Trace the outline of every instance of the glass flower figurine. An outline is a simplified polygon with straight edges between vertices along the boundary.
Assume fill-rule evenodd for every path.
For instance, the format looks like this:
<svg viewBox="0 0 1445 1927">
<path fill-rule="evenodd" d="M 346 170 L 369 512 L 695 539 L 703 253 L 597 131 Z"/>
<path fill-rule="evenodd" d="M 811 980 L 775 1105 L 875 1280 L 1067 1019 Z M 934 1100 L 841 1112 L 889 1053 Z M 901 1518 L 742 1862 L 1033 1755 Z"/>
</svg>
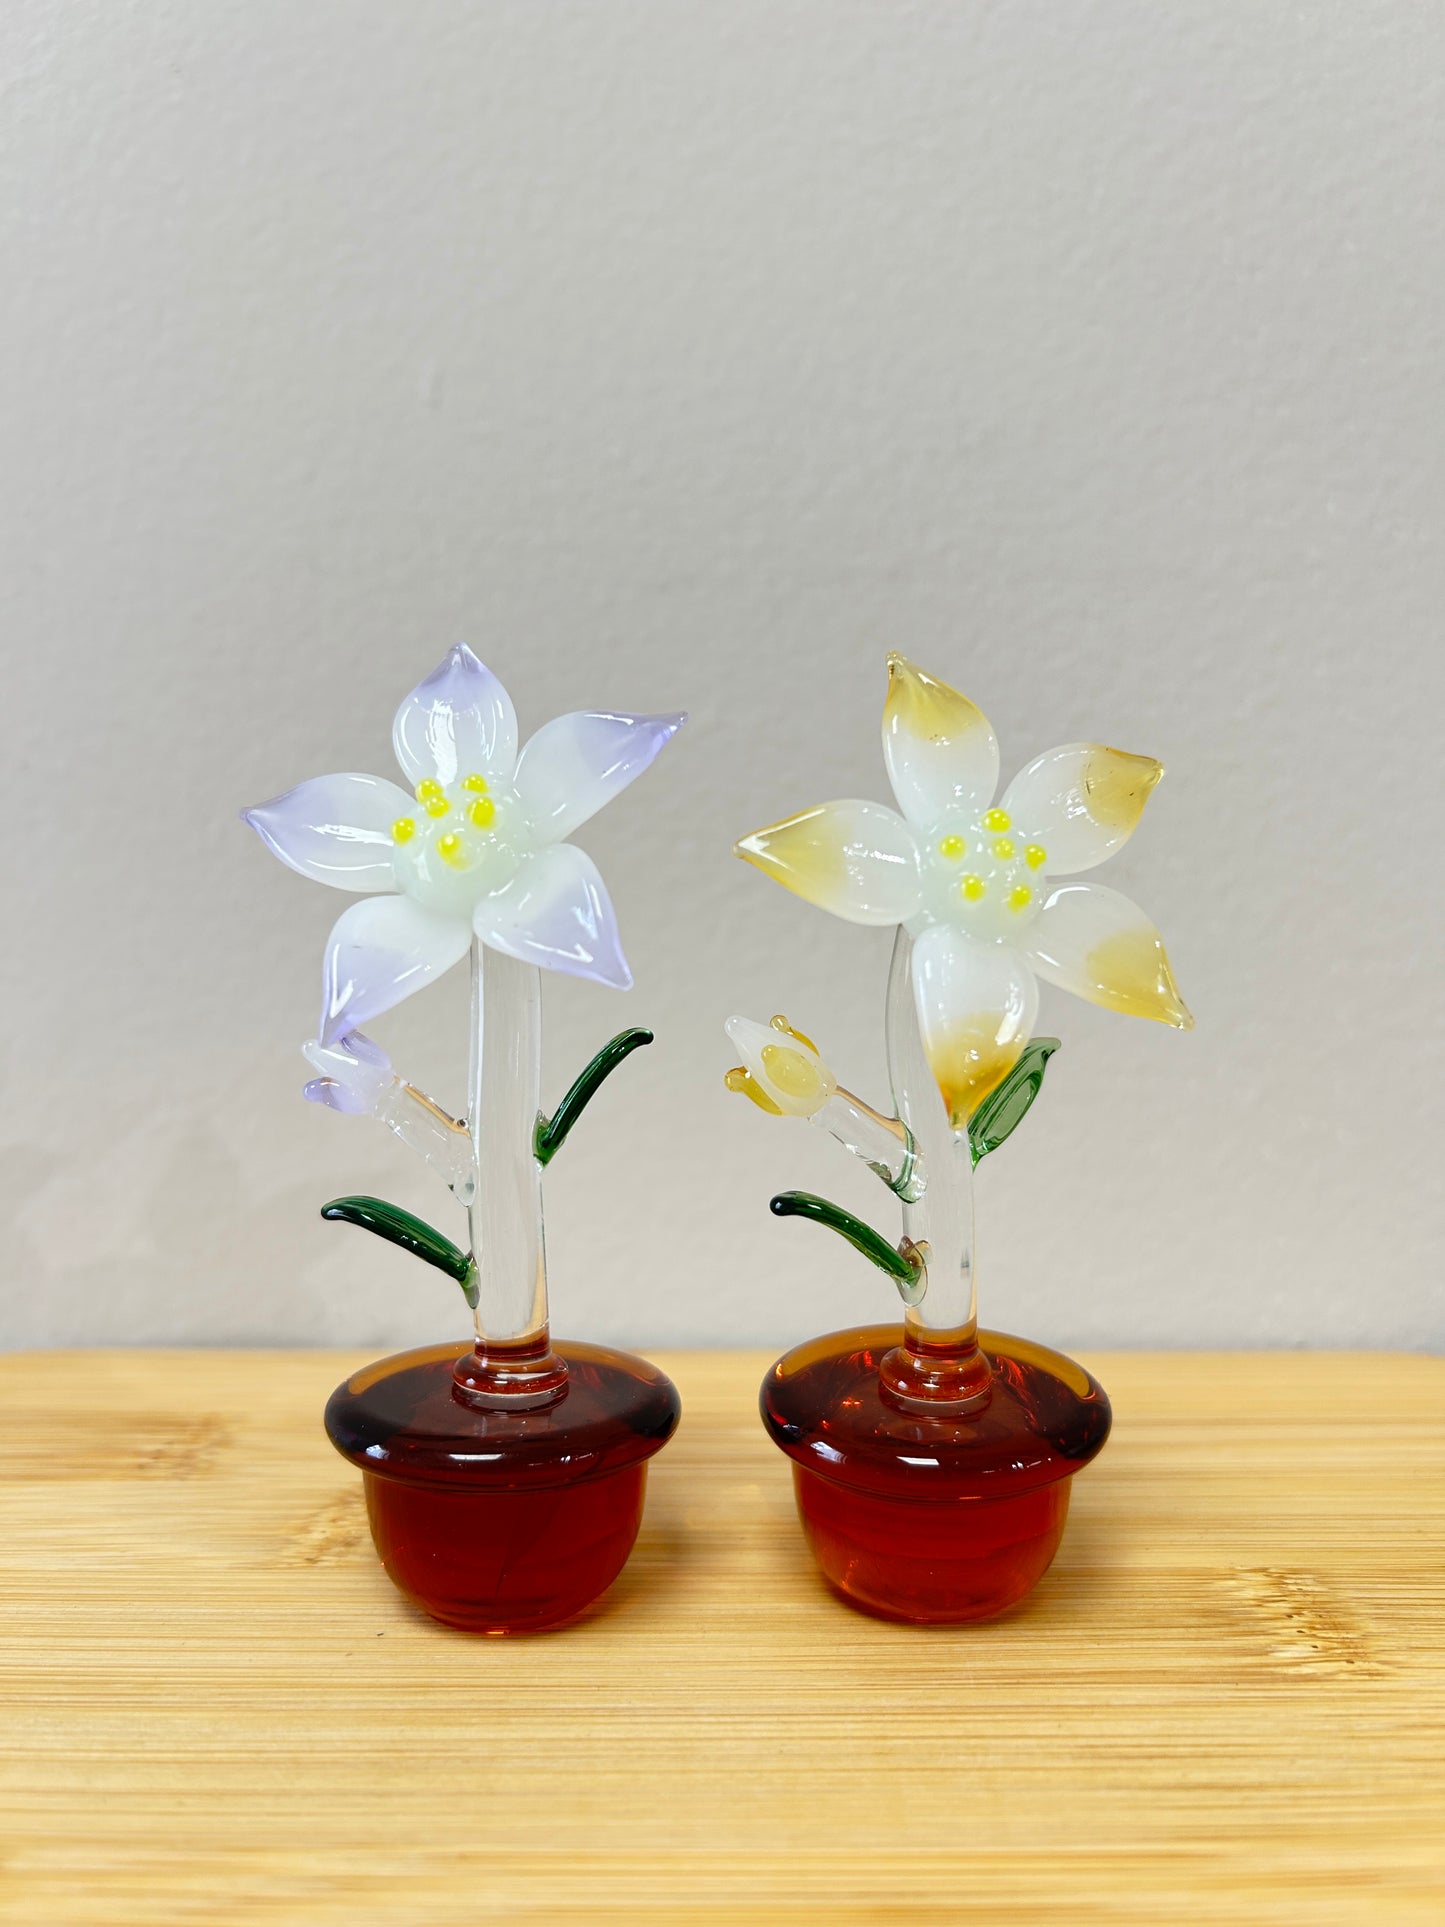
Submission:
<svg viewBox="0 0 1445 1927">
<path fill-rule="evenodd" d="M 1040 977 L 1112 1010 L 1190 1028 L 1159 933 L 1130 899 L 1096 881 L 1078 881 L 1129 838 L 1163 769 L 1157 761 L 1092 743 L 1061 746 L 1029 762 L 998 799 L 999 747 L 986 717 L 964 696 L 896 654 L 890 657 L 882 748 L 899 810 L 859 799 L 825 804 L 744 837 L 736 853 L 805 899 L 857 924 L 898 925 L 885 1007 L 892 1110 L 880 1111 L 843 1088 L 812 1040 L 785 1020 L 730 1019 L 726 1031 L 743 1060 L 726 1082 L 770 1114 L 809 1118 L 865 1161 L 902 1205 L 903 1236 L 896 1245 L 850 1213 L 806 1192 L 785 1192 L 771 1201 L 775 1214 L 804 1216 L 839 1232 L 892 1278 L 904 1306 L 903 1323 L 829 1335 L 785 1354 L 765 1378 L 760 1408 L 771 1437 L 792 1460 L 801 1523 L 827 1582 L 853 1606 L 916 1623 L 988 1618 L 1026 1595 L 1049 1565 L 1063 1533 L 1071 1476 L 1099 1452 L 1109 1432 L 1110 1408 L 1101 1386 L 1076 1363 L 1043 1347 L 976 1327 L 972 1170 L 1016 1128 L 1039 1091 L 1056 1039 L 1034 1037 Z"/>
<path fill-rule="evenodd" d="M 680 714 L 572 713 L 544 725 L 518 754 L 517 716 L 503 684 L 461 645 L 400 705 L 392 742 L 409 790 L 381 777 L 349 773 L 316 778 L 243 814 L 271 850 L 301 875 L 362 896 L 339 916 L 325 950 L 319 1033 L 303 1050 L 313 1074 L 304 1095 L 339 1112 L 376 1118 L 425 1160 L 468 1213 L 467 1249 L 395 1205 L 360 1195 L 332 1201 L 322 1215 L 364 1227 L 446 1272 L 471 1308 L 475 1336 L 377 1362 L 337 1389 L 325 1410 L 330 1439 L 362 1471 L 373 1540 L 392 1581 L 435 1618 L 472 1631 L 539 1630 L 577 1615 L 611 1583 L 626 1561 L 641 1521 L 647 1461 L 675 1430 L 680 1404 L 670 1380 L 642 1359 L 596 1346 L 551 1343 L 541 1201 L 541 1174 L 600 1084 L 651 1032 L 623 1030 L 582 1072 L 550 1119 L 539 1110 L 541 969 L 559 971 L 625 990 L 631 982 L 610 900 L 596 866 L 569 836 L 646 768 L 686 719 Z M 471 961 L 471 1022 L 466 1117 L 457 1118 L 395 1072 L 385 1052 L 360 1029 L 466 957 Z"/>
</svg>

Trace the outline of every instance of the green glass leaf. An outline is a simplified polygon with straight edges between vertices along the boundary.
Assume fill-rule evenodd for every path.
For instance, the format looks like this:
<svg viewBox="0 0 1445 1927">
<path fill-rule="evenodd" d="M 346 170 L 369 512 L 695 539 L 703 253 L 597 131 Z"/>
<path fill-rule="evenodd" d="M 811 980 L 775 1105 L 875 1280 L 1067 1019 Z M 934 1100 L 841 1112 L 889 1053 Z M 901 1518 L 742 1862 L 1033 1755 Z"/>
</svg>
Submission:
<svg viewBox="0 0 1445 1927">
<path fill-rule="evenodd" d="M 773 1196 L 769 1207 L 776 1216 L 800 1216 L 834 1231 L 894 1280 L 906 1304 L 916 1303 L 921 1296 L 925 1280 L 921 1260 L 900 1251 L 869 1225 L 846 1210 L 814 1194 L 802 1191 L 792 1191 Z"/>
<path fill-rule="evenodd" d="M 983 1101 L 969 1122 L 968 1129 L 973 1165 L 1000 1146 L 1019 1125 L 1040 1091 L 1049 1057 L 1060 1047 L 1060 1039 L 1045 1037 L 1031 1040 L 1008 1075 Z"/>
<path fill-rule="evenodd" d="M 601 1048 L 569 1088 L 551 1119 L 538 1116 L 534 1134 L 534 1153 L 539 1163 L 545 1167 L 560 1148 L 582 1112 L 605 1080 L 633 1051 L 654 1041 L 654 1033 L 647 1029 L 635 1028 L 620 1032 Z"/>
<path fill-rule="evenodd" d="M 334 1199 L 321 1208 L 323 1219 L 352 1223 L 394 1244 L 444 1271 L 461 1287 L 469 1305 L 475 1310 L 478 1300 L 475 1266 L 471 1257 L 438 1230 L 404 1209 L 370 1196 L 358 1195 Z"/>
</svg>

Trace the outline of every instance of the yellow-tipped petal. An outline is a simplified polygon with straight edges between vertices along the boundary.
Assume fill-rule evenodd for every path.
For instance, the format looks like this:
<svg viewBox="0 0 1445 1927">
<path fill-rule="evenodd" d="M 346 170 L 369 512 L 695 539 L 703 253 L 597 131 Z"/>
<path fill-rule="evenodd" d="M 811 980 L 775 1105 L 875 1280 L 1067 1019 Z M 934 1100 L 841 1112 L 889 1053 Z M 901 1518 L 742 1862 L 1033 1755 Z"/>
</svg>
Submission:
<svg viewBox="0 0 1445 1927">
<path fill-rule="evenodd" d="M 1164 773 L 1164 765 L 1153 757 L 1126 752 L 1109 746 L 1100 745 L 1093 748 L 1084 769 L 1083 790 L 1089 813 L 1104 828 L 1118 831 L 1127 837 L 1137 825 L 1150 795 Z"/>
<path fill-rule="evenodd" d="M 747 1069 L 740 1066 L 727 1071 L 724 1080 L 727 1089 L 747 1097 L 762 1110 L 771 1115 L 778 1116 L 785 1115 L 780 1106 L 776 1104 Z"/>
<path fill-rule="evenodd" d="M 1027 1039 L 999 1045 L 992 1020 L 985 1017 L 972 1022 L 961 1022 L 934 1040 L 928 1050 L 929 1061 L 953 1129 L 961 1128 L 1018 1061 Z"/>
<path fill-rule="evenodd" d="M 1004 803 L 1019 832 L 1047 851 L 1046 866 L 1050 874 L 1070 874 L 1094 867 L 1118 849 L 1136 828 L 1149 797 L 1163 774 L 1163 765 L 1155 759 L 1094 743 L 1064 745 L 1044 753 L 1022 769 L 1005 792 Z"/>
<path fill-rule="evenodd" d="M 980 941 L 955 928 L 936 924 L 919 937 L 913 951 L 913 988 L 924 1049 L 952 1127 L 961 1129 L 982 1101 L 1012 1069 L 1032 1033 L 1038 1012 L 1038 988 L 1024 958 L 1011 946 Z"/>
<path fill-rule="evenodd" d="M 1109 936 L 1087 953 L 1086 970 L 1097 987 L 1093 999 L 1111 1010 L 1164 1022 L 1181 1029 L 1193 1029 L 1195 1020 L 1180 995 L 1162 939 L 1152 930 L 1121 931 Z"/>
<path fill-rule="evenodd" d="M 770 1027 L 796 1039 L 816 1054 L 820 1054 L 816 1043 L 805 1033 L 792 1024 L 782 1013 L 774 1015 L 770 1020 Z"/>
<path fill-rule="evenodd" d="M 1187 1029 L 1195 1022 L 1180 994 L 1159 932 L 1140 908 L 1117 891 L 1093 883 L 1069 883 L 1052 891 L 1024 938 L 1025 953 L 1040 976 L 1105 1008 Z"/>
<path fill-rule="evenodd" d="M 921 891 L 916 840 L 906 821 L 884 805 L 862 800 L 844 800 L 820 806 L 752 833 L 735 845 L 735 853 L 798 895 L 850 921 L 874 926 L 906 922 L 919 908 Z"/>
<path fill-rule="evenodd" d="M 920 830 L 928 830 L 954 810 L 975 817 L 989 804 L 998 780 L 999 760 L 997 740 L 987 718 L 968 698 L 895 652 L 888 657 L 889 682 L 883 717 L 883 746 L 890 779 L 902 813 Z"/>
</svg>

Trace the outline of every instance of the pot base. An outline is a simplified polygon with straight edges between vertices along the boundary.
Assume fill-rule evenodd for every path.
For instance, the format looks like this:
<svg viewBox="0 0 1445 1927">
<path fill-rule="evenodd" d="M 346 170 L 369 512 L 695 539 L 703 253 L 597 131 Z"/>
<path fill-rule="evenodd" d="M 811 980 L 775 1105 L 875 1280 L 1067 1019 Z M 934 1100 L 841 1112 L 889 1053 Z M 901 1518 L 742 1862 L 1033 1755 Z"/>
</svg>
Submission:
<svg viewBox="0 0 1445 1927">
<path fill-rule="evenodd" d="M 681 1410 L 676 1388 L 657 1368 L 630 1354 L 574 1343 L 555 1347 L 567 1366 L 566 1393 L 544 1409 L 478 1409 L 455 1392 L 454 1371 L 469 1349 L 455 1343 L 407 1353 L 371 1365 L 338 1388 L 326 1407 L 326 1429 L 337 1449 L 362 1471 L 373 1541 L 389 1577 L 406 1596 L 440 1622 L 466 1631 L 495 1634 L 546 1630 L 576 1617 L 607 1589 L 627 1561 L 641 1522 L 648 1459 L 671 1437 Z"/>
<path fill-rule="evenodd" d="M 609 1587 L 625 1565 L 641 1525 L 647 1466 L 639 1465 L 571 1486 L 523 1492 L 444 1491 L 363 1473 L 368 1516 L 375 1548 L 389 1577 L 402 1593 L 441 1623 L 462 1630 L 490 1635 L 547 1630 L 577 1617 Z"/>
<path fill-rule="evenodd" d="M 806 1538 L 826 1581 L 847 1603 L 872 1614 L 924 1625 L 990 1618 L 1023 1599 L 1048 1569 L 1063 1535 L 1072 1476 L 1102 1449 L 1112 1421 L 1108 1401 L 1097 1381 L 1073 1361 L 1040 1345 L 995 1333 L 977 1334 L 992 1374 L 987 1403 L 974 1412 L 936 1416 L 902 1410 L 880 1389 L 879 1366 L 903 1336 L 899 1327 L 885 1325 L 832 1334 L 795 1349 L 777 1362 L 764 1381 L 760 1402 L 764 1423 L 775 1442 L 794 1461 L 795 1493 Z"/>
<path fill-rule="evenodd" d="M 948 1509 L 912 1500 L 892 1500 L 854 1491 L 795 1464 L 795 1496 L 806 1539 L 825 1580 L 846 1603 L 875 1616 L 921 1624 L 946 1624 L 995 1617 L 1029 1593 L 1052 1562 L 1062 1537 L 1068 1509 L 1070 1480 L 1066 1478 L 1013 1499 L 985 1500 Z"/>
</svg>

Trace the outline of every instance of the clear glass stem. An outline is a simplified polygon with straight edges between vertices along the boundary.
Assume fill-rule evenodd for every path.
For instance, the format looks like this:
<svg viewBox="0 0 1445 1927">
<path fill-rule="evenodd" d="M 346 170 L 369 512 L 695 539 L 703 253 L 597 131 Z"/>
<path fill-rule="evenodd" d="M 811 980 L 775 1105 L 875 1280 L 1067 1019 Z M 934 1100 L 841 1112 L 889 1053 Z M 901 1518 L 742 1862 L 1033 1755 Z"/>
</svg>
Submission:
<svg viewBox="0 0 1445 1927">
<path fill-rule="evenodd" d="M 918 1304 L 906 1308 L 907 1338 L 925 1349 L 972 1346 L 976 1329 L 976 1299 L 972 1164 L 967 1132 L 952 1129 L 923 1048 L 912 991 L 912 938 L 899 927 L 891 964 L 886 1007 L 886 1030 L 889 1071 L 896 1112 L 913 1137 L 915 1152 L 913 1198 L 904 1197 L 903 1219 L 905 1235 L 924 1250 L 928 1285 Z"/>
<path fill-rule="evenodd" d="M 468 1216 L 472 1251 L 477 1266 L 479 1295 L 475 1315 L 479 1348 L 546 1346 L 548 1308 L 541 1192 L 541 1169 L 534 1154 L 534 1132 L 540 1104 L 540 974 L 537 968 L 506 956 L 473 940 L 471 955 L 471 1037 L 467 1110 L 476 1183 Z"/>
</svg>

